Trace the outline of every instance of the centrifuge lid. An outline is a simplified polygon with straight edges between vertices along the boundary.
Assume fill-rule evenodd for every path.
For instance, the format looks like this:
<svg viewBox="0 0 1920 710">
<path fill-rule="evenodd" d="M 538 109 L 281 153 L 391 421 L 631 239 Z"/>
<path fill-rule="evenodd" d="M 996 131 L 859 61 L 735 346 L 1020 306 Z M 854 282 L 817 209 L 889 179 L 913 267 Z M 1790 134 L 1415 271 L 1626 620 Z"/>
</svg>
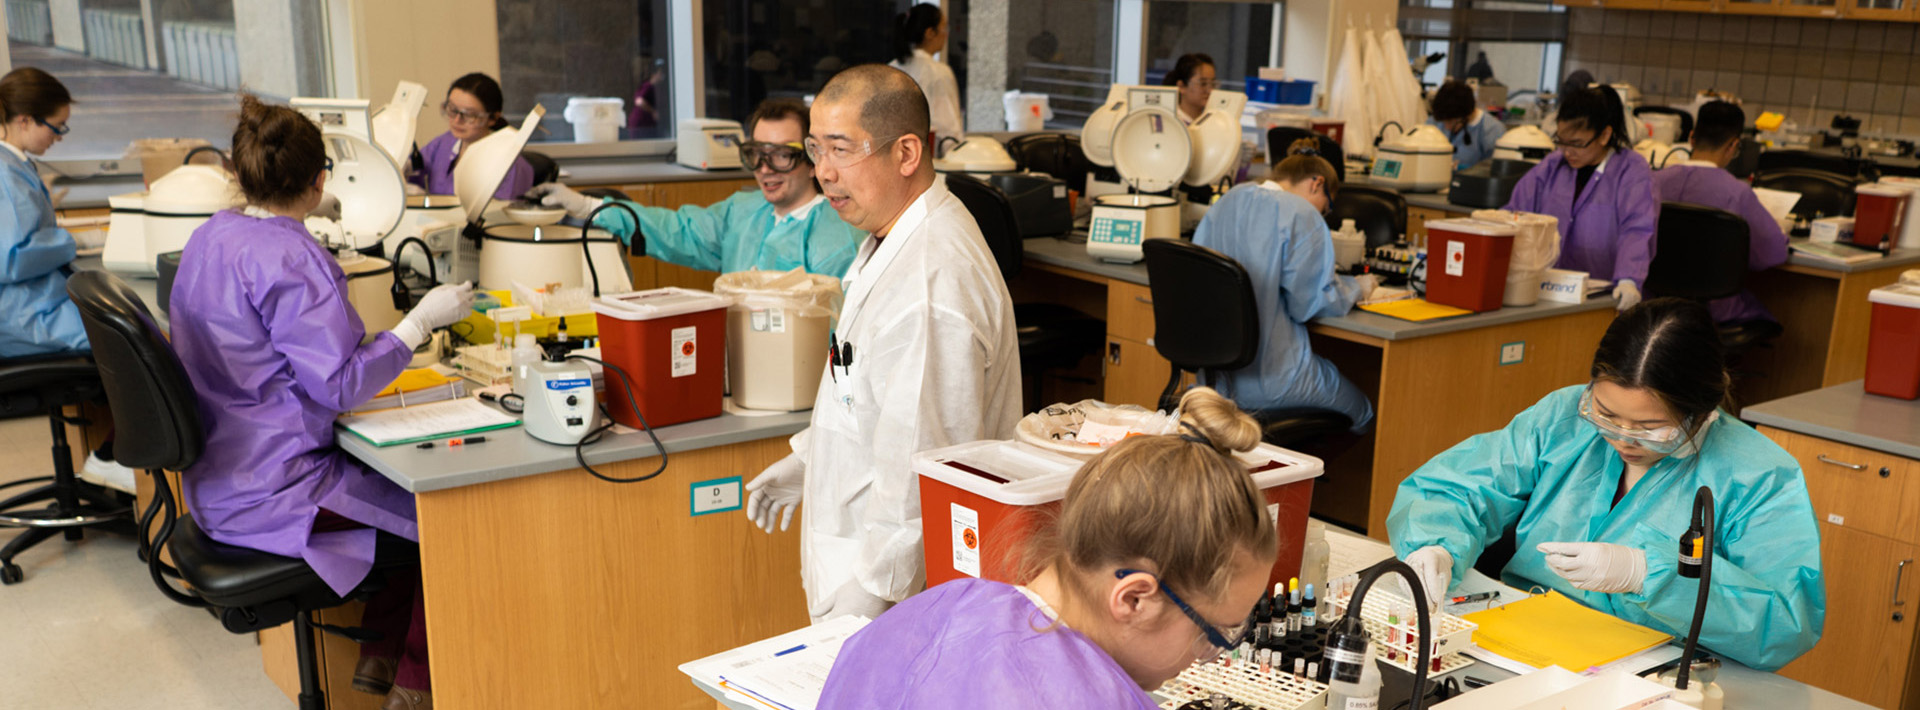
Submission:
<svg viewBox="0 0 1920 710">
<path fill-rule="evenodd" d="M 1114 164 L 1112 149 L 1113 132 L 1118 122 L 1127 112 L 1126 86 L 1116 84 L 1111 87 L 1106 101 L 1089 114 L 1081 133 L 1081 144 L 1083 153 L 1092 164 L 1111 168 Z"/>
<path fill-rule="evenodd" d="M 1242 132 L 1241 119 L 1247 100 L 1243 93 L 1215 89 L 1209 99 L 1206 111 L 1187 128 L 1193 148 L 1188 169 L 1183 180 L 1187 185 L 1202 186 L 1210 185 L 1220 180 L 1237 165 L 1242 150 Z"/>
<path fill-rule="evenodd" d="M 535 105 L 519 128 L 505 127 L 478 141 L 463 148 L 453 171 L 455 193 L 466 210 L 469 223 L 478 223 L 528 141 L 545 113 L 543 106 Z"/>
<path fill-rule="evenodd" d="M 1192 157 L 1192 144 L 1186 127 L 1173 111 L 1156 107 L 1135 109 L 1119 122 L 1114 131 L 1112 146 L 1114 165 L 1123 182 L 1142 192 L 1158 192 L 1172 188 L 1183 179 Z"/>
<path fill-rule="evenodd" d="M 349 246 L 357 250 L 375 245 L 397 228 L 403 216 L 406 204 L 405 182 L 401 170 L 386 151 L 353 133 L 329 130 L 322 134 L 327 155 L 334 163 L 323 190 L 339 199 L 341 206 L 340 224 Z"/>
</svg>

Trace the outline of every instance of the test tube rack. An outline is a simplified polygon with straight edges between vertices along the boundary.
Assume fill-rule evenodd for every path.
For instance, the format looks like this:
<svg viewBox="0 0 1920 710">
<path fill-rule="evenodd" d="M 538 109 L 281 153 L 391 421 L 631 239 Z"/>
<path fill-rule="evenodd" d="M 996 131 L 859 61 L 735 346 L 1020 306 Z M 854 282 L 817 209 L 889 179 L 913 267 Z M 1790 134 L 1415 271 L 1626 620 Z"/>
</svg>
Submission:
<svg viewBox="0 0 1920 710">
<path fill-rule="evenodd" d="M 510 383 L 512 379 L 511 352 L 497 344 L 489 343 L 458 348 L 456 356 L 450 364 L 460 372 L 462 376 L 483 386 L 489 386 Z"/>
<path fill-rule="evenodd" d="M 1195 663 L 1155 692 L 1166 700 L 1159 706 L 1164 710 L 1175 710 L 1193 701 L 1207 699 L 1214 693 L 1221 693 L 1247 706 L 1261 710 L 1325 710 L 1327 685 L 1305 677 L 1283 672 L 1278 668 L 1265 672 L 1251 663 L 1235 663 L 1231 667 L 1216 663 Z"/>
<path fill-rule="evenodd" d="M 1368 594 L 1361 618 L 1371 637 L 1380 660 L 1411 673 L 1418 660 L 1418 638 L 1417 621 L 1412 617 L 1401 618 L 1398 631 L 1388 623 L 1389 611 L 1395 608 L 1413 609 L 1413 602 L 1406 597 L 1376 586 Z M 1472 636 L 1478 625 L 1446 612 L 1435 612 L 1430 616 L 1433 627 L 1433 656 L 1441 662 L 1437 669 L 1429 668 L 1428 678 L 1435 677 L 1474 665 L 1474 661 L 1461 652 L 1472 646 Z M 1350 603 L 1353 586 L 1335 581 L 1336 594 L 1330 601 L 1331 617 L 1338 618 L 1346 613 Z"/>
</svg>

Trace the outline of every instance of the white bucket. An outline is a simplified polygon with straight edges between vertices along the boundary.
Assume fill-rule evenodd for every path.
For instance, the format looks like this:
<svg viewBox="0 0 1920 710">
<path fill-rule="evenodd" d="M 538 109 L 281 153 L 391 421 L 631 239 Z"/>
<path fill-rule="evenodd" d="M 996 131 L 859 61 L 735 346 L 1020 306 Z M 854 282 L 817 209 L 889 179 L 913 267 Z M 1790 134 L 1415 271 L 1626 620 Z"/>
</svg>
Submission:
<svg viewBox="0 0 1920 710">
<path fill-rule="evenodd" d="M 1004 95 L 1007 130 L 1015 132 L 1030 132 L 1043 130 L 1047 121 L 1054 117 L 1049 104 L 1049 95 L 1045 94 L 1010 91 Z"/>
<path fill-rule="evenodd" d="M 1900 176 L 1887 176 L 1880 179 L 1880 185 L 1908 190 L 1912 195 L 1908 200 L 1906 212 L 1903 219 L 1901 232 L 1895 245 L 1899 248 L 1913 248 L 1920 247 L 1920 179 Z"/>
<path fill-rule="evenodd" d="M 1502 302 L 1503 306 L 1532 306 L 1538 301 L 1543 273 L 1559 258 L 1561 238 L 1558 229 L 1557 218 L 1546 215 L 1510 212 L 1502 210 L 1478 210 L 1472 213 L 1473 218 L 1514 224 L 1517 228 Z"/>
<path fill-rule="evenodd" d="M 615 142 L 619 140 L 619 130 L 624 120 L 622 99 L 609 97 L 571 97 L 562 115 L 573 127 L 575 143 Z"/>
</svg>

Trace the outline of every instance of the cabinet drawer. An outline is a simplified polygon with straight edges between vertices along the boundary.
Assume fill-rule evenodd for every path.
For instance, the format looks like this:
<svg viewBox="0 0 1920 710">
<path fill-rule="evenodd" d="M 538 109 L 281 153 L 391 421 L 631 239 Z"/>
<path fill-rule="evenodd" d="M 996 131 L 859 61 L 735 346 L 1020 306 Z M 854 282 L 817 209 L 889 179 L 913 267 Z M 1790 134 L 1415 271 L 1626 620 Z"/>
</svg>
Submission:
<svg viewBox="0 0 1920 710">
<path fill-rule="evenodd" d="M 1108 287 L 1107 318 L 1107 331 L 1110 338 L 1120 338 L 1145 343 L 1150 342 L 1154 334 L 1154 316 L 1150 289 L 1146 286 L 1111 280 Z"/>
<path fill-rule="evenodd" d="M 1816 515 L 1822 523 L 1850 528 L 1909 543 L 1916 542 L 1915 530 L 1920 502 L 1914 499 L 1920 488 L 1909 481 L 1919 466 L 1909 459 L 1812 436 L 1762 426 L 1762 431 L 1796 458 L 1802 468 Z"/>
<path fill-rule="evenodd" d="M 1916 595 L 1920 593 L 1920 570 L 1914 546 L 1845 528 L 1824 524 L 1820 525 L 1822 572 L 1826 581 L 1827 611 L 1821 639 L 1812 650 L 1780 670 L 1779 674 L 1881 708 L 1900 707 L 1903 694 L 1912 683 L 1909 673 L 1915 630 Z"/>
<path fill-rule="evenodd" d="M 1137 341 L 1110 337 L 1107 342 L 1104 360 L 1104 400 L 1111 404 L 1131 404 L 1157 410 L 1159 398 L 1171 374 L 1171 364 L 1160 356 L 1153 348 Z"/>
</svg>

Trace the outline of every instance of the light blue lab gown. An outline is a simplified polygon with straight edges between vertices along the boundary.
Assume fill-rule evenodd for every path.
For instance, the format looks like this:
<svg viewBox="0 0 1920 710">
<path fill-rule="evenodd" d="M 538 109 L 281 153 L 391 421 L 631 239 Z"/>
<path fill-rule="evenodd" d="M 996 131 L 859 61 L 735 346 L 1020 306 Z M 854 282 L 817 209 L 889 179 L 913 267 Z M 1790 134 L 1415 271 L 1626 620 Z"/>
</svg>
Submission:
<svg viewBox="0 0 1920 710">
<path fill-rule="evenodd" d="M 1296 407 L 1317 407 L 1339 411 L 1353 419 L 1355 433 L 1368 430 L 1374 411 L 1365 393 L 1343 377 L 1332 363 L 1311 353 L 1306 323 L 1314 318 L 1344 316 L 1362 295 L 1354 278 L 1335 274 L 1330 233 L 1323 217 L 1303 198 L 1265 183 L 1236 185 L 1211 207 L 1194 234 L 1193 243 L 1223 252 L 1246 268 L 1252 283 L 1260 322 L 1264 326 L 1254 364 L 1221 376 L 1218 389 L 1248 411 Z"/>
<path fill-rule="evenodd" d="M 30 164 L 11 151 L 0 147 L 0 220 L 0 359 L 91 349 L 76 306 L 68 297 L 65 284 L 78 248 L 70 232 L 58 226 L 47 188 Z"/>
<path fill-rule="evenodd" d="M 774 207 L 758 189 L 741 191 L 711 206 L 686 206 L 676 209 L 645 207 L 619 199 L 640 214 L 647 256 L 690 268 L 727 273 L 752 269 L 787 271 L 800 266 L 810 273 L 842 277 L 855 255 L 865 233 L 845 223 L 824 200 L 813 205 L 806 214 L 775 218 Z M 605 209 L 595 217 L 595 225 L 607 230 L 630 243 L 634 220 L 623 210 Z"/>
<path fill-rule="evenodd" d="M 1400 484 L 1387 524 L 1395 553 L 1402 557 L 1428 545 L 1440 545 L 1454 557 L 1453 579 L 1460 580 L 1483 551 L 1513 526 L 1518 550 L 1501 577 L 1515 587 L 1543 586 L 1617 617 L 1684 638 L 1691 624 L 1697 582 L 1676 575 L 1678 540 L 1688 527 L 1696 489 L 1704 484 L 1713 490 L 1717 522 L 1710 596 L 1700 643 L 1719 654 L 1760 670 L 1775 670 L 1810 650 L 1821 636 L 1826 604 L 1818 531 L 1803 475 L 1795 459 L 1758 432 L 1724 412 L 1706 431 L 1699 454 L 1683 458 L 1669 456 L 1656 463 L 1616 506 L 1611 503 L 1624 469 L 1622 458 L 1576 410 L 1585 384 L 1559 389 L 1517 416 L 1505 429 L 1475 436 L 1436 456 Z M 1640 592 L 1611 594 L 1580 590 L 1551 570 L 1536 545 L 1543 542 L 1606 542 L 1644 550 L 1647 576 Z"/>
<path fill-rule="evenodd" d="M 1430 124 L 1440 128 L 1455 148 L 1454 156 L 1455 170 L 1468 168 L 1492 156 L 1496 148 L 1496 143 L 1504 134 L 1506 129 L 1502 122 L 1482 110 L 1477 110 L 1459 133 L 1448 132 L 1438 120 L 1429 119 Z"/>
</svg>

